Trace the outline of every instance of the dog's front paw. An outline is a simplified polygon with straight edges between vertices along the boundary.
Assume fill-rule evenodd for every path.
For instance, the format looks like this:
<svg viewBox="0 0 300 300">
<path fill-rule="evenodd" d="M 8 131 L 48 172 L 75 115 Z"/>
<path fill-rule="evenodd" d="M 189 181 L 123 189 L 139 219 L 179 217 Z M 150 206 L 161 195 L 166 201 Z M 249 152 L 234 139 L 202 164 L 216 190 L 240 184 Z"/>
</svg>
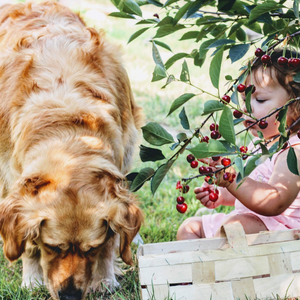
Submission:
<svg viewBox="0 0 300 300">
<path fill-rule="evenodd" d="M 95 292 L 97 291 L 105 293 L 106 292 L 113 292 L 117 290 L 120 286 L 120 285 L 116 279 L 115 277 L 113 278 L 105 278 L 100 280 L 96 280 L 94 279 L 90 287 L 91 292 Z"/>
</svg>

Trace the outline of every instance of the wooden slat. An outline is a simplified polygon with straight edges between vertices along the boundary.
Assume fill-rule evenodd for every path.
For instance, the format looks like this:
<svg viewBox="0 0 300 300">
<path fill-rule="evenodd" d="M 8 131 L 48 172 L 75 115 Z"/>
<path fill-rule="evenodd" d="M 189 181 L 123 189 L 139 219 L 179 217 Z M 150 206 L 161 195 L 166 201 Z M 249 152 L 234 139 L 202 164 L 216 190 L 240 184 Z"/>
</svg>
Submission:
<svg viewBox="0 0 300 300">
<path fill-rule="evenodd" d="M 231 281 L 234 299 L 239 300 L 243 300 L 256 299 L 255 290 L 253 280 L 253 278 L 242 278 L 244 279 Z"/>
<path fill-rule="evenodd" d="M 176 283 L 183 283 L 192 282 L 192 264 L 187 264 L 185 265 L 161 266 L 157 267 L 147 268 L 143 269 L 140 273 L 140 285 L 162 284 L 171 283 L 169 284 Z"/>
<path fill-rule="evenodd" d="M 211 300 L 209 299 L 216 300 L 234 300 L 231 286 L 231 282 L 221 282 L 223 283 L 207 284 L 184 286 L 174 286 L 170 287 L 170 296 L 173 296 L 172 299 L 181 300 Z"/>
<path fill-rule="evenodd" d="M 300 295 L 300 274 L 284 274 L 286 275 L 271 276 L 273 277 L 255 279 L 253 280 L 256 293 L 259 299 L 264 299 L 272 295 L 276 296 L 277 294 L 280 298 L 285 299 L 285 296 L 292 297 L 296 297 Z"/>
<path fill-rule="evenodd" d="M 299 271 L 300 269 L 300 251 L 296 251 L 298 252 L 291 252 L 291 257 L 292 271 Z"/>
<path fill-rule="evenodd" d="M 291 274 L 292 272 L 292 268 L 291 257 L 290 253 L 286 252 L 288 253 L 283 253 L 268 255 L 269 265 L 270 271 L 270 275 L 272 276 L 284 274 Z"/>
<path fill-rule="evenodd" d="M 181 253 L 172 253 L 157 255 L 149 255 L 140 257 L 138 263 L 140 269 L 150 267 L 173 265 L 180 264 L 194 263 L 207 261 L 224 260 L 234 258 L 243 258 L 247 257 L 268 255 L 282 253 L 292 252 L 296 252 L 300 251 L 300 241 L 296 240 L 298 241 L 293 241 L 281 243 L 266 244 L 248 247 L 248 253 L 246 253 L 229 248 L 220 250 L 189 251 L 183 254 Z"/>
<path fill-rule="evenodd" d="M 198 263 L 192 263 L 192 274 L 193 284 L 216 283 L 215 282 L 215 263 L 213 262 L 202 262 Z"/>
<path fill-rule="evenodd" d="M 257 276 L 265 274 L 269 274 L 269 265 L 267 256 L 259 256 L 257 257 L 241 258 L 224 260 L 215 262 L 215 273 L 216 281 L 220 281 L 237 279 L 247 277 Z"/>
</svg>

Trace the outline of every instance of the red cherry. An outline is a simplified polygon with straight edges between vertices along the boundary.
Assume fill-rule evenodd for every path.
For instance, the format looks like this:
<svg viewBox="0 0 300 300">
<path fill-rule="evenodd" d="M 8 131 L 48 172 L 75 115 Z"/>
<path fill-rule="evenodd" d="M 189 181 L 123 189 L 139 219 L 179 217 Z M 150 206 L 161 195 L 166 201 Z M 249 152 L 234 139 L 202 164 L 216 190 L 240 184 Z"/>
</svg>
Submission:
<svg viewBox="0 0 300 300">
<path fill-rule="evenodd" d="M 262 63 L 267 64 L 271 62 L 271 58 L 270 55 L 264 54 L 265 55 L 261 56 L 261 59 Z"/>
<path fill-rule="evenodd" d="M 264 120 L 262 120 L 259 122 L 259 126 L 262 130 L 263 129 L 267 128 L 268 124 L 268 122 Z"/>
<path fill-rule="evenodd" d="M 183 186 L 182 191 L 182 193 L 188 193 L 189 189 L 189 187 L 190 186 L 187 185 Z"/>
<path fill-rule="evenodd" d="M 188 154 L 186 159 L 188 159 L 186 160 L 190 163 L 194 161 L 195 159 L 194 155 L 190 154 Z"/>
<path fill-rule="evenodd" d="M 211 177 L 209 176 L 207 176 L 204 178 L 205 182 L 209 183 L 209 182 L 211 179 Z"/>
<path fill-rule="evenodd" d="M 219 190 L 217 189 L 215 189 L 214 192 L 219 195 Z"/>
<path fill-rule="evenodd" d="M 217 130 L 213 130 L 211 133 L 211 137 L 212 139 L 216 139 L 220 138 L 220 134 Z"/>
<path fill-rule="evenodd" d="M 237 110 L 234 110 L 233 112 L 233 116 L 237 119 L 241 118 L 243 114 L 243 113 Z"/>
<path fill-rule="evenodd" d="M 210 126 L 210 131 L 217 131 L 219 127 L 218 124 L 212 123 Z"/>
<path fill-rule="evenodd" d="M 210 187 L 205 187 L 204 186 L 203 191 L 206 191 L 211 192 Z"/>
<path fill-rule="evenodd" d="M 180 204 L 184 203 L 185 199 L 183 196 L 178 196 L 177 199 L 176 198 L 178 204 Z"/>
<path fill-rule="evenodd" d="M 180 213 L 182 213 L 182 214 L 186 212 L 187 208 L 187 204 L 185 203 L 179 204 L 179 202 L 176 206 L 177 211 Z"/>
<path fill-rule="evenodd" d="M 211 167 L 206 167 L 206 173 L 213 173 L 213 171 Z"/>
<path fill-rule="evenodd" d="M 240 148 L 240 152 L 245 153 L 247 153 L 248 149 L 246 146 L 241 146 Z"/>
<path fill-rule="evenodd" d="M 227 166 L 231 164 L 231 159 L 229 158 L 224 158 L 221 160 L 221 164 L 226 167 Z"/>
<path fill-rule="evenodd" d="M 218 161 L 220 158 L 220 156 L 213 156 L 212 159 L 214 161 Z"/>
<path fill-rule="evenodd" d="M 223 175 L 223 179 L 226 181 L 227 181 L 231 180 L 231 176 L 232 178 L 231 173 L 227 172 L 226 171 Z"/>
<path fill-rule="evenodd" d="M 277 63 L 281 66 L 286 66 L 288 63 L 288 59 L 285 57 L 282 56 L 278 58 Z"/>
<path fill-rule="evenodd" d="M 204 166 L 200 166 L 199 169 L 199 173 L 202 174 L 206 174 L 207 172 L 206 171 L 206 167 Z"/>
<path fill-rule="evenodd" d="M 182 186 L 181 181 L 178 181 L 176 184 L 176 189 L 182 189 Z"/>
<path fill-rule="evenodd" d="M 226 95 L 225 94 L 222 98 L 224 104 L 229 103 L 231 99 L 230 96 Z"/>
<path fill-rule="evenodd" d="M 294 67 L 293 63 L 293 59 L 291 58 L 289 58 L 288 61 L 288 67 L 291 69 L 295 68 Z"/>
<path fill-rule="evenodd" d="M 209 141 L 209 137 L 207 136 L 203 136 L 205 137 L 202 137 L 200 141 L 203 142 L 204 142 L 208 143 Z"/>
<path fill-rule="evenodd" d="M 298 138 L 300 139 L 300 129 L 297 133 Z"/>
<path fill-rule="evenodd" d="M 230 180 L 229 181 L 231 184 L 233 182 L 236 177 L 235 173 L 234 175 L 233 173 L 232 176 Z"/>
<path fill-rule="evenodd" d="M 246 89 L 246 85 L 243 84 L 239 84 L 237 87 L 237 91 L 241 93 L 243 93 Z"/>
<path fill-rule="evenodd" d="M 242 159 L 245 160 L 247 159 L 248 155 L 244 154 L 243 156 L 242 154 Z"/>
<path fill-rule="evenodd" d="M 257 48 L 255 51 L 255 55 L 256 57 L 260 57 L 264 55 L 265 54 L 265 50 L 264 52 L 261 48 Z"/>
<path fill-rule="evenodd" d="M 197 168 L 198 166 L 198 161 L 196 160 L 192 161 L 190 164 L 191 168 Z"/>
<path fill-rule="evenodd" d="M 216 202 L 218 199 L 218 194 L 214 192 L 211 192 L 209 195 L 209 200 L 212 202 Z"/>
<path fill-rule="evenodd" d="M 256 88 L 253 84 L 249 84 L 248 86 L 247 84 L 247 88 L 252 88 L 251 91 L 252 95 L 256 90 Z"/>
<path fill-rule="evenodd" d="M 300 59 L 298 58 L 294 58 L 292 61 L 292 63 L 295 69 L 296 68 L 300 65 Z"/>
</svg>

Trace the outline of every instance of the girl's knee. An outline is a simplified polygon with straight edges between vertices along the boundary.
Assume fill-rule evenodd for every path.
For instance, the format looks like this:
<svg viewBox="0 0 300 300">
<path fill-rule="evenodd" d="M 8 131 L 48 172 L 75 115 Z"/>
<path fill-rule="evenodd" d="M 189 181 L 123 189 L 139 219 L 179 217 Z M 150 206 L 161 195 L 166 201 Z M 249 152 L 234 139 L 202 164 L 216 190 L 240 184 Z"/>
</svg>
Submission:
<svg viewBox="0 0 300 300">
<path fill-rule="evenodd" d="M 193 217 L 186 219 L 179 227 L 177 233 L 177 240 L 195 239 L 204 237 L 203 234 L 202 224 L 202 220 L 201 217 Z"/>
</svg>

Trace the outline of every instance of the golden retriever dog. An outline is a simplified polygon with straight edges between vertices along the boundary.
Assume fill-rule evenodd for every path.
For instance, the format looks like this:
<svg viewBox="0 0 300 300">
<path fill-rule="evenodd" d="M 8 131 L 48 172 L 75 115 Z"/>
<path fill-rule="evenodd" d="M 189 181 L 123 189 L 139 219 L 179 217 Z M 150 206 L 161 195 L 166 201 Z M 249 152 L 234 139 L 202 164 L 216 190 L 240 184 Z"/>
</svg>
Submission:
<svg viewBox="0 0 300 300">
<path fill-rule="evenodd" d="M 5 256 L 11 261 L 22 258 L 23 268 L 22 286 L 32 287 L 39 283 L 45 283 L 54 299 L 75 300 L 83 299 L 90 290 L 101 290 L 102 283 L 112 288 L 119 286 L 114 273 L 116 247 L 124 263 L 132 264 L 130 244 L 140 228 L 143 216 L 135 198 L 126 187 L 125 174 L 129 171 L 142 120 L 141 110 L 134 101 L 128 78 L 120 59 L 120 51 L 105 40 L 103 32 L 85 26 L 79 16 L 57 3 L 47 2 L 41 4 L 30 4 L 4 5 L 0 10 L 0 228 Z"/>
</svg>

